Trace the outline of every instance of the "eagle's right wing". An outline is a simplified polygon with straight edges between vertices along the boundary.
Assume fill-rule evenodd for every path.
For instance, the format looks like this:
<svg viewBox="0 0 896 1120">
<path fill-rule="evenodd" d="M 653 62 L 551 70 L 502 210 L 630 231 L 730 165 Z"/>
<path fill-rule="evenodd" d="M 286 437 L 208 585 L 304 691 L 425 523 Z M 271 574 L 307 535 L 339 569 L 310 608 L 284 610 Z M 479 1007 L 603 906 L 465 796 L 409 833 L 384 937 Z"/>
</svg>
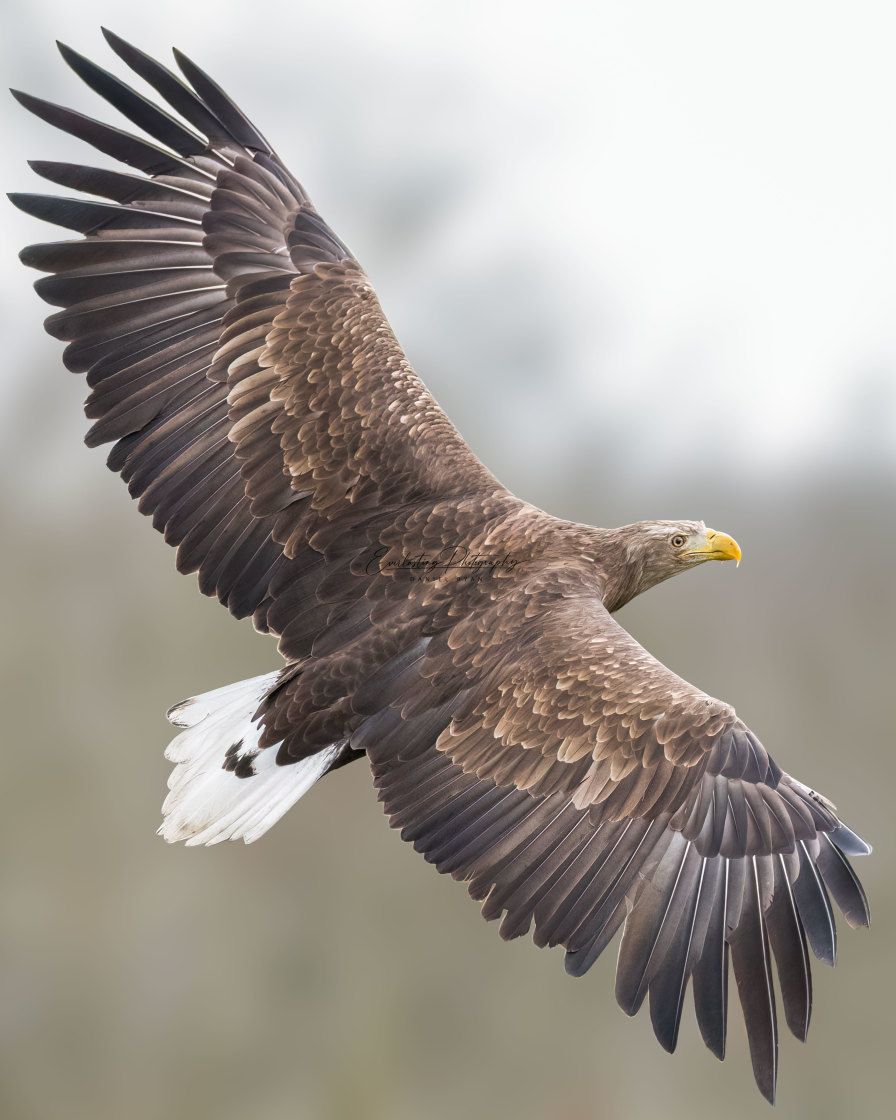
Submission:
<svg viewBox="0 0 896 1120">
<path fill-rule="evenodd" d="M 35 245 L 23 251 L 23 262 L 51 274 L 35 284 L 41 297 L 62 309 L 45 321 L 49 334 L 66 341 L 65 362 L 72 371 L 88 374 L 89 444 L 113 443 L 108 466 L 122 474 L 140 508 L 178 549 L 178 570 L 198 572 L 202 592 L 216 595 L 239 617 L 254 613 L 257 627 L 283 635 L 307 606 L 332 566 L 324 567 L 325 543 L 350 537 L 356 557 L 376 555 L 384 528 L 423 510 L 408 535 L 409 549 L 442 524 L 431 509 L 441 500 L 477 497 L 468 507 L 470 524 L 510 498 L 468 448 L 407 363 L 365 274 L 257 129 L 209 77 L 179 53 L 176 58 L 190 85 L 135 48 L 105 31 L 113 50 L 179 114 L 181 121 L 69 48 L 60 48 L 72 69 L 159 145 L 26 94 L 15 95 L 33 113 L 138 171 L 134 174 L 38 160 L 33 169 L 54 183 L 110 201 L 25 194 L 11 196 L 24 211 L 82 234 L 82 239 Z M 381 572 L 365 562 L 342 590 L 355 599 Z M 281 647 L 288 658 L 307 653 L 305 638 L 287 635 Z"/>
</svg>

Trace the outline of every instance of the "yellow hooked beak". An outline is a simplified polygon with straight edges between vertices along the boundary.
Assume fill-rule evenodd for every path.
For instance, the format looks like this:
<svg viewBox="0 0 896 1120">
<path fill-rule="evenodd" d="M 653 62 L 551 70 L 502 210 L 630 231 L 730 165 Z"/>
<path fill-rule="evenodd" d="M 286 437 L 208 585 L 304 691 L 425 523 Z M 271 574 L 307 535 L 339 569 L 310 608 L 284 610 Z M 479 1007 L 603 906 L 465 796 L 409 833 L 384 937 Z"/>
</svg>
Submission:
<svg viewBox="0 0 896 1120">
<path fill-rule="evenodd" d="M 734 559 L 739 564 L 742 556 L 740 547 L 734 539 L 726 534 L 707 529 L 705 535 L 705 541 L 692 548 L 687 549 L 684 555 L 722 561 Z"/>
</svg>

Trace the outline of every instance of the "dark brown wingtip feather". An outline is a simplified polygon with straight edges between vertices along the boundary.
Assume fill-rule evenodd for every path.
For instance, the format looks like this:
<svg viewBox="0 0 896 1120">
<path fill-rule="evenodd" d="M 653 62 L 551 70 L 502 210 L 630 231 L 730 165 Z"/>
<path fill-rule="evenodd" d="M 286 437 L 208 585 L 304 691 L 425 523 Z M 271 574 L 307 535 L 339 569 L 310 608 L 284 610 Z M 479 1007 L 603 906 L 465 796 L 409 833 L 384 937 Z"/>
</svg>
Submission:
<svg viewBox="0 0 896 1120">
<path fill-rule="evenodd" d="M 17 208 L 30 215 L 31 211 L 28 207 L 28 200 L 33 196 L 28 192 L 7 192 L 6 198 Z M 26 254 L 29 250 L 27 248 L 21 251 Z"/>
<path fill-rule="evenodd" d="M 36 193 L 17 193 L 10 198 L 17 207 L 32 216 L 86 235 L 100 229 L 162 229 L 180 232 L 187 230 L 195 231 L 198 227 L 195 222 L 172 215 L 158 213 L 148 209 L 123 207 L 104 202 L 55 196 Z"/>
<path fill-rule="evenodd" d="M 29 192 L 11 192 L 7 197 L 19 209 L 30 216 L 82 233 L 99 227 L 102 223 L 98 211 L 89 211 L 84 208 L 90 205 L 79 199 L 67 199 L 56 196 Z M 95 203 L 95 207 L 101 207 L 105 204 Z"/>
<path fill-rule="evenodd" d="M 59 186 L 112 199 L 117 202 L 125 202 L 137 192 L 132 189 L 134 183 L 138 183 L 144 189 L 150 182 L 142 178 L 138 179 L 121 173 L 67 162 L 42 160 L 28 160 L 28 165 L 37 175 Z M 121 189 L 110 189 L 114 183 Z"/>
<path fill-rule="evenodd" d="M 57 46 L 65 62 L 92 90 L 102 97 L 134 124 L 158 141 L 167 145 L 184 157 L 204 152 L 206 145 L 202 139 L 118 78 L 61 42 L 57 42 Z"/>
<path fill-rule="evenodd" d="M 775 1100 L 778 1057 L 777 1021 L 768 934 L 762 912 L 762 890 L 755 860 L 747 871 L 740 919 L 737 928 L 728 935 L 733 969 L 745 1021 L 755 1081 L 762 1095 L 773 1105 Z"/>
<path fill-rule="evenodd" d="M 703 950 L 693 971 L 693 991 L 695 1010 L 700 1032 L 706 1046 L 720 1061 L 724 1060 L 726 1050 L 727 1028 L 729 947 L 725 937 L 725 918 L 728 883 L 727 864 L 719 862 L 720 881 L 713 898 Z"/>
<path fill-rule="evenodd" d="M 177 156 L 131 134 L 98 121 L 83 114 L 18 90 L 11 90 L 12 94 L 23 107 L 46 122 L 73 136 L 86 142 L 105 154 L 150 175 L 178 173 L 196 177 L 197 169 Z"/>
<path fill-rule="evenodd" d="M 844 824 L 841 823 L 834 831 L 829 834 L 831 840 L 844 855 L 857 857 L 872 854 L 872 846 L 865 841 Z"/>
<path fill-rule="evenodd" d="M 265 138 L 255 127 L 216 82 L 179 50 L 174 48 L 173 53 L 178 65 L 197 93 L 229 131 L 234 139 L 248 148 L 258 150 L 269 154 L 273 151 Z"/>
<path fill-rule="evenodd" d="M 817 863 L 824 884 L 837 903 L 847 923 L 853 928 L 870 926 L 870 908 L 862 885 L 839 846 L 831 836 L 822 835 Z"/>
<path fill-rule="evenodd" d="M 133 49 L 130 44 L 110 29 L 101 25 L 99 30 L 108 44 L 117 54 L 120 46 L 123 49 Z"/>
<path fill-rule="evenodd" d="M 676 1049 L 687 986 L 696 961 L 695 940 L 702 940 L 702 936 L 698 931 L 711 910 L 711 898 L 703 895 L 707 885 L 706 862 L 691 848 L 688 853 L 681 890 L 676 890 L 677 901 L 664 922 L 672 925 L 660 966 L 649 982 L 649 1007 L 651 1020 L 657 1040 L 670 1053 Z"/>
<path fill-rule="evenodd" d="M 125 64 L 159 93 L 171 107 L 213 143 L 231 139 L 227 129 L 184 82 L 167 68 L 147 54 L 103 27 L 103 34 L 112 49 Z"/>
<path fill-rule="evenodd" d="M 806 850 L 805 842 L 800 842 L 800 873 L 792 884 L 793 896 L 810 946 L 814 954 L 821 962 L 832 966 L 835 962 L 837 941 L 835 919 L 828 894 L 814 861 Z"/>
<path fill-rule="evenodd" d="M 42 103 L 40 99 L 14 87 L 9 87 L 9 91 L 18 103 L 31 112 L 36 112 L 40 115 L 33 105 Z"/>
<path fill-rule="evenodd" d="M 44 256 L 42 255 L 43 245 L 30 245 L 19 251 L 18 258 L 23 265 L 27 267 L 45 271 L 38 262 Z M 16 205 L 15 201 L 11 194 L 6 196 Z"/>
<path fill-rule="evenodd" d="M 793 1034 L 802 1041 L 806 1040 L 811 1016 L 812 1000 L 812 984 L 810 958 L 805 934 L 782 858 L 774 856 L 774 892 L 771 904 L 765 915 L 765 924 L 776 965 L 787 1025 Z"/>
</svg>

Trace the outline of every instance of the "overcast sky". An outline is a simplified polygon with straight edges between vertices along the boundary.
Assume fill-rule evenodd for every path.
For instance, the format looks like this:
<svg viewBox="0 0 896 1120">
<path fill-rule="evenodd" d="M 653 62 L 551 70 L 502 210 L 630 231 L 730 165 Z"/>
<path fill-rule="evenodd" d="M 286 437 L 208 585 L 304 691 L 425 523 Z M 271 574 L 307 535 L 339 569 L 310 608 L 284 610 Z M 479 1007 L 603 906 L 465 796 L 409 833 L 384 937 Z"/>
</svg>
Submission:
<svg viewBox="0 0 896 1120">
<path fill-rule="evenodd" d="M 896 18 L 891 3 L 756 2 L 740 6 L 711 0 L 529 3 L 315 0 L 276 6 L 155 0 L 140 10 L 92 0 L 6 5 L 2 54 L 8 83 L 116 119 L 67 69 L 52 45 L 56 37 L 122 73 L 97 31 L 102 22 L 164 60 L 176 43 L 216 77 L 256 120 L 369 271 L 413 361 L 456 418 L 472 384 L 532 425 L 543 422 L 556 446 L 569 425 L 626 439 L 646 412 L 653 422 L 636 450 L 650 461 L 701 461 L 709 440 L 723 464 L 774 464 L 858 450 L 893 461 L 896 280 L 894 276 L 896 153 L 893 136 L 896 77 L 892 56 Z M 58 346 L 40 338 L 41 306 L 29 289 L 29 276 L 8 256 L 1 272 L 8 405 L 0 423 L 9 424 L 37 362 L 58 362 Z M 26 157 L 83 159 L 84 150 L 10 104 L 4 108 L 6 189 L 42 189 L 22 164 Z M 12 246 L 41 239 L 45 226 L 4 211 Z"/>
</svg>

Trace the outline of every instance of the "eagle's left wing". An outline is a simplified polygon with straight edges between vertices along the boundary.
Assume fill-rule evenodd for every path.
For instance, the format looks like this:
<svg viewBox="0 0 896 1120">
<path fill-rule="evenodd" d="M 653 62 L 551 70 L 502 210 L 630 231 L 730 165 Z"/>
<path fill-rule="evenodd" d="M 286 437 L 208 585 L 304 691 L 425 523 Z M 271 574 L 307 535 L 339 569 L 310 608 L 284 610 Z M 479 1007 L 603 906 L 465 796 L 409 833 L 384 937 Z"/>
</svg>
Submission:
<svg viewBox="0 0 896 1120">
<path fill-rule="evenodd" d="M 770 1100 L 775 1095 L 777 1032 L 772 959 L 777 965 L 786 1021 L 797 1037 L 806 1038 L 812 999 L 808 947 L 823 961 L 833 964 L 836 942 L 831 896 L 852 926 L 868 924 L 868 903 L 847 858 L 871 850 L 839 820 L 833 804 L 781 771 L 731 707 L 707 696 L 660 664 L 613 619 L 588 587 L 588 574 L 535 566 L 529 578 L 453 628 L 429 639 L 424 653 L 411 665 L 396 660 L 392 677 L 382 671 L 373 688 L 358 690 L 353 703 L 367 716 L 351 742 L 371 757 L 376 784 L 392 824 L 441 871 L 468 882 L 487 919 L 503 916 L 502 935 L 515 938 L 533 927 L 537 944 L 565 946 L 568 971 L 580 976 L 624 924 L 617 974 L 617 999 L 631 1015 L 649 994 L 652 1023 L 661 1045 L 674 1050 L 687 987 L 692 981 L 698 1022 L 705 1041 L 720 1059 L 725 1053 L 729 953 L 742 1004 L 757 1084 Z"/>
</svg>

